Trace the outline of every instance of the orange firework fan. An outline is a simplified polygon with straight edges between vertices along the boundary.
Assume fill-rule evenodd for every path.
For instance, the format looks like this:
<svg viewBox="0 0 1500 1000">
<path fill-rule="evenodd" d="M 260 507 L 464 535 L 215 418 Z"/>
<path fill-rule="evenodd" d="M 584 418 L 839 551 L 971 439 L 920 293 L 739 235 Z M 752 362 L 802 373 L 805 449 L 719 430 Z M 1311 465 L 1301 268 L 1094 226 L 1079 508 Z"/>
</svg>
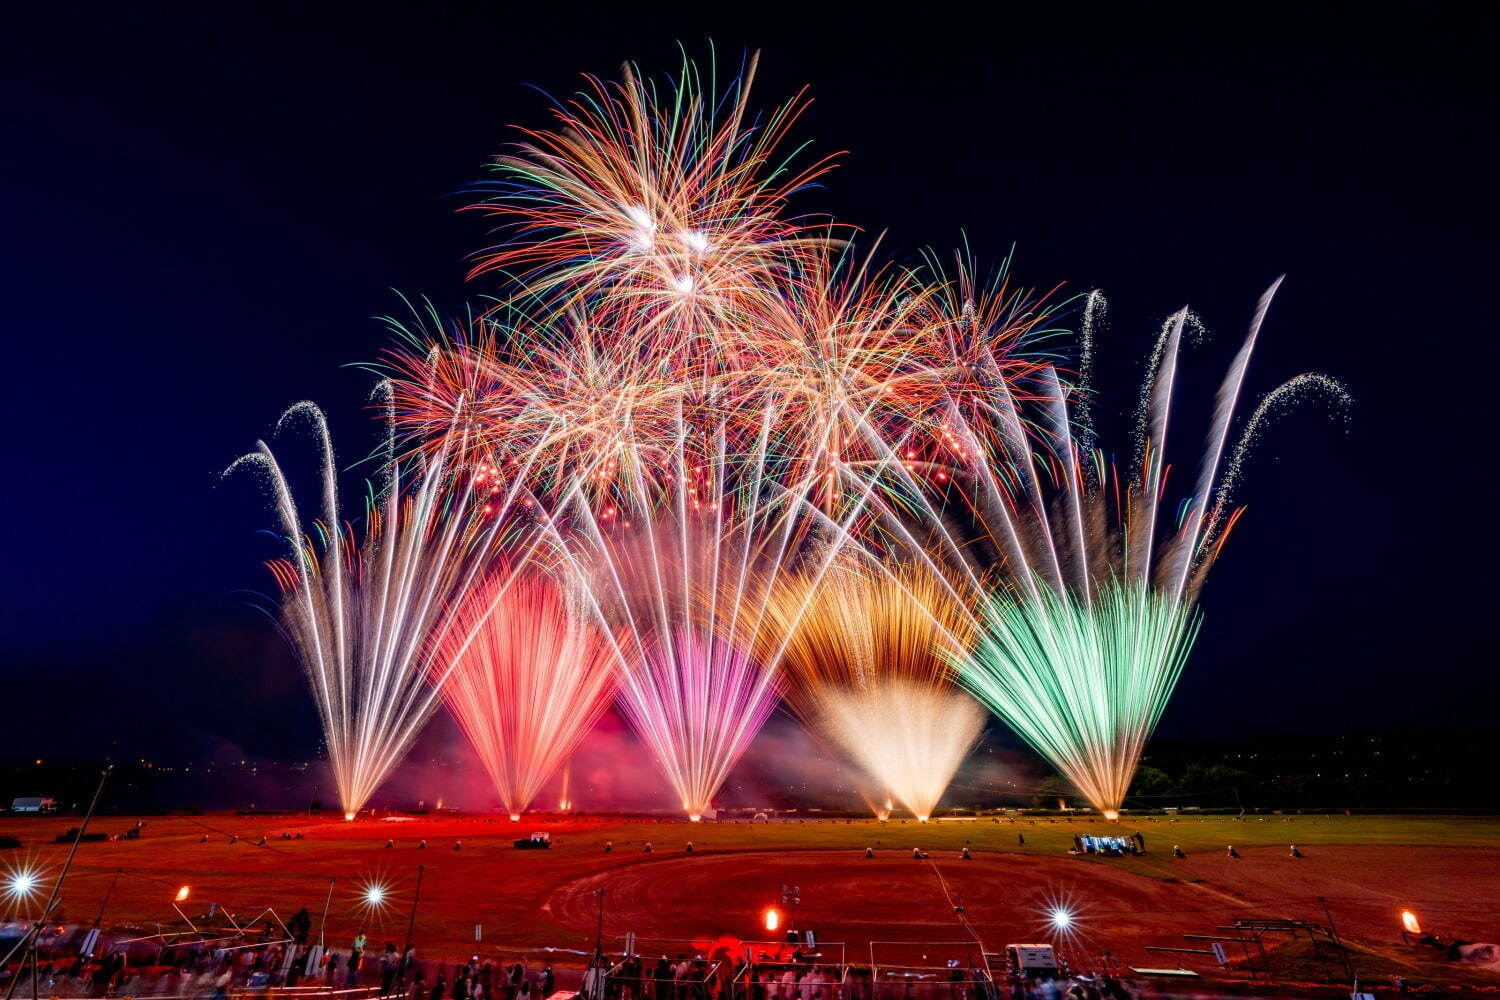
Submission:
<svg viewBox="0 0 1500 1000">
<path fill-rule="evenodd" d="M 819 580 L 804 576 L 786 579 L 766 602 L 767 635 L 785 636 L 781 662 L 793 689 L 788 703 L 815 732 L 824 733 L 921 821 L 926 821 L 983 726 L 984 712 L 974 700 L 954 687 L 948 663 L 965 655 L 974 637 L 973 618 L 950 595 L 950 591 L 931 576 L 903 566 L 881 572 L 863 569 L 845 560 Z"/>
</svg>

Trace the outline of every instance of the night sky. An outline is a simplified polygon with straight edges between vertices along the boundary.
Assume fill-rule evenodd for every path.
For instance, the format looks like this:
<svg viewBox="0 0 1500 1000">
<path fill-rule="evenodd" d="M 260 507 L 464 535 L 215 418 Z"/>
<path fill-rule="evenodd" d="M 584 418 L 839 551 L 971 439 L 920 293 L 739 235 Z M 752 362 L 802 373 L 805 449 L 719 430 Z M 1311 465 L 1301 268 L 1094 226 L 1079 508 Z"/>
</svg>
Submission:
<svg viewBox="0 0 1500 1000">
<path fill-rule="evenodd" d="M 1344 420 L 1313 407 L 1285 418 L 1263 442 L 1241 496 L 1250 509 L 1204 591 L 1205 628 L 1161 732 L 1178 737 L 1490 725 L 1496 701 L 1488 471 L 1493 404 L 1496 21 L 1493 5 L 1350 6 L 1344 13 L 1242 8 L 1240 14 L 1101 13 L 1049 3 L 976 21 L 917 6 L 810 16 L 802 3 L 670 15 L 657 5 L 615 5 L 601 12 L 483 5 L 283 14 L 43 4 L 0 25 L 0 279 L 5 286 L 5 536 L 0 615 L 5 724 L 0 756 L 198 756 L 229 745 L 263 757 L 308 754 L 317 738 L 303 676 L 248 592 L 269 590 L 272 513 L 253 479 L 218 480 L 218 471 L 265 434 L 284 405 L 310 397 L 329 409 L 342 460 L 352 464 L 374 441 L 363 370 L 386 342 L 375 316 L 399 309 L 394 289 L 455 306 L 489 288 L 463 285 L 466 255 L 486 242 L 485 221 L 454 212 L 514 124 L 545 124 L 546 97 L 572 92 L 582 71 L 612 75 L 626 58 L 655 73 L 676 68 L 678 40 L 700 57 L 712 38 L 726 64 L 760 48 L 759 105 L 772 106 L 807 82 L 816 102 L 796 133 L 820 152 L 850 150 L 823 190 L 802 194 L 797 205 L 880 231 L 897 260 L 967 237 L 983 261 L 1015 251 L 1014 276 L 1027 284 L 1106 290 L 1112 317 L 1101 355 L 1105 442 L 1129 455 L 1129 408 L 1154 327 L 1187 302 L 1216 335 L 1189 356 L 1177 442 L 1193 460 L 1211 393 L 1264 286 L 1285 271 L 1250 378 L 1256 394 L 1305 369 L 1341 377 L 1358 401 Z"/>
</svg>

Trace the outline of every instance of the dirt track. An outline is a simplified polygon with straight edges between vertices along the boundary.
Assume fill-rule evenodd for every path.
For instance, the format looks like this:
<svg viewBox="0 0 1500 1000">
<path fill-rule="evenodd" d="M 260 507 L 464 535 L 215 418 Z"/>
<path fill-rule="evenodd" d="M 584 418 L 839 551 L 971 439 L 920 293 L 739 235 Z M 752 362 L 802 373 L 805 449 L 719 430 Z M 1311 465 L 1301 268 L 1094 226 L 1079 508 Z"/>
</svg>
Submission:
<svg viewBox="0 0 1500 1000">
<path fill-rule="evenodd" d="M 1086 956 L 1107 946 L 1116 957 L 1139 964 L 1153 961 L 1148 945 L 1183 946 L 1182 933 L 1208 933 L 1235 917 L 1285 917 L 1327 923 L 1318 896 L 1326 898 L 1343 934 L 1378 941 L 1391 940 L 1397 912 L 1406 905 L 1442 919 L 1444 935 L 1487 940 L 1498 931 L 1491 901 L 1500 890 L 1500 850 L 1329 845 L 1294 861 L 1280 848 L 1245 848 L 1237 861 L 1216 853 L 1159 861 L 1162 878 L 1136 874 L 1112 863 L 1014 854 L 977 854 L 971 862 L 947 854 L 922 863 L 905 851 L 885 850 L 869 861 L 860 851 L 766 851 L 642 857 L 561 885 L 544 904 L 550 917 L 581 932 L 594 928 L 598 915 L 596 889 L 606 888 L 605 934 L 707 942 L 719 937 L 763 938 L 762 915 L 769 904 L 794 913 L 800 926 L 816 928 L 822 940 L 846 942 L 852 959 L 865 960 L 871 941 L 964 940 L 969 936 L 947 900 L 962 901 L 971 929 L 990 951 L 1012 942 L 1057 937 L 1048 917 L 1060 906 L 1074 914 L 1073 946 Z M 800 887 L 802 904 L 790 907 L 779 904 L 782 884 Z M 909 949 L 879 947 L 894 962 Z"/>
</svg>

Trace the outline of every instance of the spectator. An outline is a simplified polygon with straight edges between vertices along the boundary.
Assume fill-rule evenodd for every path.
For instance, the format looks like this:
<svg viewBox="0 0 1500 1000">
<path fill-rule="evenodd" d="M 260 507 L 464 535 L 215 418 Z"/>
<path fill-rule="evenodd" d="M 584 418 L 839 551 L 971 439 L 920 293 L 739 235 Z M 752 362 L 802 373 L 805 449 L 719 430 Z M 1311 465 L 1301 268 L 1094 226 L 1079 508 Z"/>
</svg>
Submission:
<svg viewBox="0 0 1500 1000">
<path fill-rule="evenodd" d="M 393 942 L 388 942 L 380 958 L 380 966 L 381 984 L 380 995 L 384 997 L 389 995 L 395 982 L 398 969 L 398 958 L 396 946 Z"/>
</svg>

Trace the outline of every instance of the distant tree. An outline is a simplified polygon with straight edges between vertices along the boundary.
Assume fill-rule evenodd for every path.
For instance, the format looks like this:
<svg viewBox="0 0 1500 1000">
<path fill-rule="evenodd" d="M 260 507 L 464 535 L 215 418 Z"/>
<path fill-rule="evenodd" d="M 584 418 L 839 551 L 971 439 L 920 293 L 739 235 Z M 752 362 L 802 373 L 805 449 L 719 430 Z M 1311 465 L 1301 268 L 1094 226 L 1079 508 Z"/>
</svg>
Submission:
<svg viewBox="0 0 1500 1000">
<path fill-rule="evenodd" d="M 1033 789 L 1032 800 L 1034 808 L 1054 809 L 1058 807 L 1060 801 L 1070 805 L 1079 804 L 1080 797 L 1072 785 L 1062 776 L 1054 774 L 1042 779 Z"/>
<path fill-rule="evenodd" d="M 1189 793 L 1198 793 L 1216 791 L 1233 787 L 1248 786 L 1252 780 L 1251 775 L 1244 771 L 1221 764 L 1205 764 L 1196 762 L 1188 765 L 1183 774 L 1181 785 L 1183 791 Z"/>
<path fill-rule="evenodd" d="M 1175 790 L 1175 784 L 1167 773 L 1157 768 L 1143 765 L 1138 768 L 1130 788 L 1129 795 L 1152 798 L 1172 795 Z"/>
</svg>

